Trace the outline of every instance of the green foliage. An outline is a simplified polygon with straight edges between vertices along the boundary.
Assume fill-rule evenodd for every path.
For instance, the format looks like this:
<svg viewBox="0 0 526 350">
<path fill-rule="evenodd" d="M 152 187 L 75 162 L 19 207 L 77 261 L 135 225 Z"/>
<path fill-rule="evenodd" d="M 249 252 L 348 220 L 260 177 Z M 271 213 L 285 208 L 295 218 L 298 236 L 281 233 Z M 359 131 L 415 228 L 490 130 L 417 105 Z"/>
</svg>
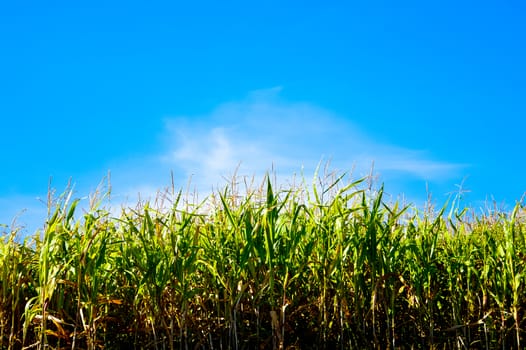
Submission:
<svg viewBox="0 0 526 350">
<path fill-rule="evenodd" d="M 422 212 L 411 206 L 385 202 L 383 186 L 377 189 L 365 186 L 365 179 L 347 183 L 346 176 L 315 178 L 314 185 L 277 189 L 268 175 L 260 188 L 248 189 L 242 194 L 233 185 L 213 194 L 202 203 L 192 205 L 179 193 L 166 194 L 164 206 L 138 202 L 137 208 L 126 208 L 117 216 L 97 203 L 76 219 L 78 200 L 70 201 L 71 193 L 58 198 L 42 231 L 22 242 L 17 239 L 18 229 L 5 229 L 0 242 L 0 344 L 1 349 L 43 348 L 70 349 L 174 348 L 357 348 L 482 348 L 524 348 L 526 294 L 525 287 L 526 244 L 524 207 L 518 203 L 512 213 L 495 213 L 469 216 L 470 210 L 459 210 L 457 201 L 446 216 L 446 206 L 437 212 Z"/>
</svg>

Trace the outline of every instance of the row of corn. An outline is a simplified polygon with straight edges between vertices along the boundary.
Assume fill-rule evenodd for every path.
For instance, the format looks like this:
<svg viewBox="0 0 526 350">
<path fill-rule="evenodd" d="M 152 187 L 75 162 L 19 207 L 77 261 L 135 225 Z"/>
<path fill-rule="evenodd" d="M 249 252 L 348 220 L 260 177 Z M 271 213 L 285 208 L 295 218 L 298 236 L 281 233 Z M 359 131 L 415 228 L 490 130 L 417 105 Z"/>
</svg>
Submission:
<svg viewBox="0 0 526 350">
<path fill-rule="evenodd" d="M 342 176 L 277 190 L 268 176 L 259 188 L 239 190 L 232 185 L 209 196 L 203 203 L 192 203 L 180 192 L 166 192 L 162 206 L 143 202 L 132 208 L 125 208 L 117 215 L 100 204 L 83 211 L 69 195 L 57 198 L 43 229 L 21 240 L 17 228 L 5 228 L 0 243 L 0 349 L 361 349 L 365 348 L 392 349 L 520 349 L 526 347 L 526 289 L 526 225 L 523 206 L 519 203 L 512 212 L 489 211 L 477 214 L 454 205 L 435 210 L 387 202 L 383 187 L 372 189 L 364 180 L 351 181 Z"/>
</svg>

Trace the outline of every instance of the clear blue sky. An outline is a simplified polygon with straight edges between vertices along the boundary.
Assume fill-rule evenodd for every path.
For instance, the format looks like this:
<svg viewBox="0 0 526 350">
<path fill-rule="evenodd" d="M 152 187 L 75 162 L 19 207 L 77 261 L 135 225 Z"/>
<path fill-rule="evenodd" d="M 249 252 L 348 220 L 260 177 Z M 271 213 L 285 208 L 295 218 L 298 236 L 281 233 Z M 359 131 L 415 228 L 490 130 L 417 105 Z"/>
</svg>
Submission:
<svg viewBox="0 0 526 350">
<path fill-rule="evenodd" d="M 481 207 L 487 198 L 512 206 L 525 193 L 526 67 L 526 6 L 523 1 L 324 1 L 273 1 L 257 2 L 235 1 L 166 2 L 154 1 L 7 1 L 0 8 L 0 114 L 2 122 L 0 144 L 0 223 L 10 224 L 13 217 L 25 210 L 17 221 L 34 231 L 46 211 L 39 198 L 46 197 L 49 178 L 60 193 L 71 177 L 77 198 L 90 193 L 110 169 L 115 201 L 134 198 L 140 191 L 145 197 L 170 184 L 170 171 L 174 172 L 177 187 L 185 187 L 190 176 L 197 187 L 206 190 L 223 182 L 222 177 L 231 175 L 239 163 L 241 175 L 261 174 L 273 166 L 284 176 L 300 172 L 303 166 L 308 177 L 320 160 L 331 159 L 333 170 L 367 174 L 372 162 L 388 193 L 418 202 L 426 197 L 426 183 L 438 205 L 463 181 L 466 205 Z"/>
</svg>

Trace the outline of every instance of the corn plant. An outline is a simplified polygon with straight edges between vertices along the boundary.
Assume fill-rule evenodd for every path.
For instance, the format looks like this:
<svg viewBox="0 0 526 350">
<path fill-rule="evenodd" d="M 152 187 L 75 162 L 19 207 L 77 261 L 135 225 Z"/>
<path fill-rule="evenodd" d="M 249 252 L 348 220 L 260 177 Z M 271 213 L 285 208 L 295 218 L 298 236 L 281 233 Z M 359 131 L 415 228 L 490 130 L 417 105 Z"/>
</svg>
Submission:
<svg viewBox="0 0 526 350">
<path fill-rule="evenodd" d="M 42 230 L 20 241 L 17 227 L 5 227 L 0 242 L 0 349 L 86 348 L 222 349 L 352 348 L 400 349 L 406 346 L 417 349 L 519 349 L 525 346 L 526 279 L 526 248 L 524 206 L 519 202 L 511 212 L 497 211 L 479 214 L 470 208 L 462 208 L 459 198 L 437 210 L 388 201 L 384 186 L 374 187 L 366 178 L 354 180 L 345 175 L 316 175 L 313 182 L 280 188 L 267 174 L 260 186 L 239 190 L 235 179 L 221 191 L 214 192 L 202 202 L 193 202 L 174 190 L 162 194 L 153 202 L 140 202 L 119 212 L 104 208 L 102 200 L 94 201 L 80 214 L 81 201 L 74 199 L 71 190 L 50 203 L 50 211 Z"/>
</svg>

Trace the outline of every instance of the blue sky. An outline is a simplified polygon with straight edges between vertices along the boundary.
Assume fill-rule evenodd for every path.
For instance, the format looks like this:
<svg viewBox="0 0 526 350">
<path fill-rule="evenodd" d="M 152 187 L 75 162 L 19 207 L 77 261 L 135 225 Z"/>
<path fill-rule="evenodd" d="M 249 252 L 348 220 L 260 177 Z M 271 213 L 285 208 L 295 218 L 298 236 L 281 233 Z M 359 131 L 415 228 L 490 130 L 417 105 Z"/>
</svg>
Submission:
<svg viewBox="0 0 526 350">
<path fill-rule="evenodd" d="M 521 1 L 377 1 L 359 2 L 345 1 L 187 2 L 93 1 L 5 2 L 0 11 L 0 113 L 2 124 L 0 143 L 0 223 L 10 224 L 14 217 L 31 232 L 43 222 L 46 210 L 43 204 L 50 180 L 59 193 L 71 179 L 75 186 L 75 197 L 85 197 L 111 171 L 113 202 L 133 201 L 139 192 L 146 198 L 169 184 L 172 170 L 178 187 L 185 187 L 191 176 L 193 185 L 205 193 L 234 173 L 239 164 L 239 175 L 260 175 L 273 166 L 283 179 L 302 170 L 309 178 L 319 162 L 331 159 L 331 170 L 352 171 L 355 177 L 368 174 L 373 160 L 376 175 L 393 197 L 401 196 L 417 203 L 426 199 L 428 188 L 439 205 L 463 182 L 466 206 L 481 207 L 487 198 L 511 207 L 525 192 L 524 172 L 526 100 L 526 5 Z"/>
</svg>

